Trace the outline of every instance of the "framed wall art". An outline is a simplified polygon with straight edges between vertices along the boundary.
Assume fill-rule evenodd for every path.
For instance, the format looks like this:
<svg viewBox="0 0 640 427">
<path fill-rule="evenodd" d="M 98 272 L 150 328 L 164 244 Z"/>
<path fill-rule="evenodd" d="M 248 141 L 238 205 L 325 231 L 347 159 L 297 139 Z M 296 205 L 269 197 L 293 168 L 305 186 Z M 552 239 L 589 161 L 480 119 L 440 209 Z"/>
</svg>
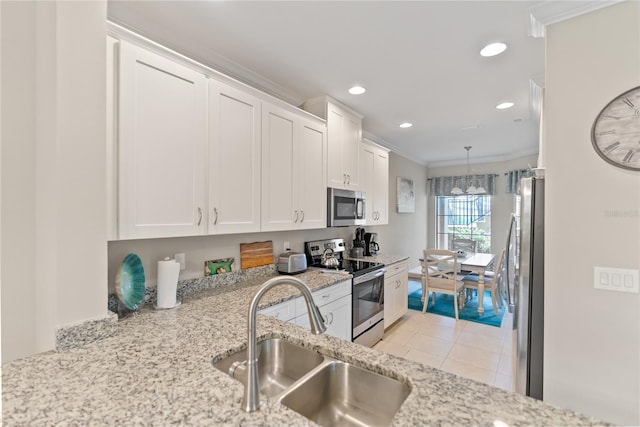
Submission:
<svg viewBox="0 0 640 427">
<path fill-rule="evenodd" d="M 415 213 L 415 199 L 414 184 L 413 180 L 406 178 L 401 177 L 397 177 L 397 213 Z"/>
</svg>

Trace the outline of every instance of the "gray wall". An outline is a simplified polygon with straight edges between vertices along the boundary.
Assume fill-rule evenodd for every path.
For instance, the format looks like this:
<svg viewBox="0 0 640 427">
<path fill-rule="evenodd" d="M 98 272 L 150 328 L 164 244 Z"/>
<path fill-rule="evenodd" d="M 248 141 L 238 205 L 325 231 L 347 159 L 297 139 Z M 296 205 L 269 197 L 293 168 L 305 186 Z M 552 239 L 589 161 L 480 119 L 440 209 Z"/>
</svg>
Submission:
<svg viewBox="0 0 640 427">
<path fill-rule="evenodd" d="M 272 240 L 276 256 L 283 251 L 284 242 L 289 242 L 292 250 L 303 252 L 305 241 L 325 238 L 342 237 L 350 244 L 354 237 L 355 227 L 340 227 L 315 230 L 277 232 L 157 239 L 152 239 L 108 242 L 109 266 L 109 291 L 113 292 L 115 279 L 120 263 L 128 253 L 137 253 L 142 259 L 148 286 L 155 286 L 157 275 L 157 260 L 182 252 L 186 254 L 186 269 L 180 273 L 180 280 L 203 276 L 204 261 L 218 258 L 235 257 L 234 270 L 240 268 L 239 245 L 243 243 Z M 414 265 L 418 265 L 417 258 L 426 243 L 426 167 L 390 152 L 389 189 L 389 225 L 367 226 L 365 230 L 378 233 L 382 252 L 410 256 Z M 413 179 L 416 192 L 416 214 L 397 214 L 395 208 L 397 175 Z"/>
<path fill-rule="evenodd" d="M 618 4 L 547 27 L 546 80 L 543 135 L 546 168 L 545 293 L 545 322 L 544 395 L 548 402 L 598 417 L 622 425 L 640 425 L 640 295 L 594 289 L 594 266 L 634 269 L 640 270 L 640 174 L 617 168 L 603 161 L 591 147 L 590 132 L 593 121 L 602 108 L 612 99 L 627 90 L 640 85 L 640 2 L 635 1 Z"/>
<path fill-rule="evenodd" d="M 81 321 L 106 316 L 106 163 L 105 159 L 106 95 L 106 6 L 105 2 L 0 2 L 2 13 L 1 37 L 2 45 L 2 206 L 2 278 L 2 361 L 5 362 L 54 348 L 56 327 Z"/>
</svg>

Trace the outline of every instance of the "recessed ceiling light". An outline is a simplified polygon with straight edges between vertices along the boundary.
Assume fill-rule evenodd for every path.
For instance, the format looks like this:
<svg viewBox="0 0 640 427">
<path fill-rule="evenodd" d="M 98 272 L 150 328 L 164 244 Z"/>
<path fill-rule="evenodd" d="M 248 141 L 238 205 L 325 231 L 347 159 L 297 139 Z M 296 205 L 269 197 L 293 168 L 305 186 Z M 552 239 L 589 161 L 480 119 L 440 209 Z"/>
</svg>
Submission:
<svg viewBox="0 0 640 427">
<path fill-rule="evenodd" d="M 413 126 L 413 124 L 408 122 L 404 122 L 400 124 L 399 127 L 404 128 L 409 128 Z"/>
<path fill-rule="evenodd" d="M 506 109 L 510 108 L 514 106 L 514 103 L 512 102 L 504 102 L 499 104 L 494 108 L 498 109 L 503 110 L 501 109 Z"/>
<path fill-rule="evenodd" d="M 364 87 L 355 85 L 348 90 L 350 94 L 357 95 L 358 95 L 362 94 L 366 92 L 366 90 Z"/>
<path fill-rule="evenodd" d="M 495 42 L 497 43 L 493 43 L 489 44 L 483 48 L 482 48 L 480 52 L 481 56 L 485 57 L 489 57 L 497 55 L 505 51 L 507 47 L 508 46 L 504 43 L 500 42 Z"/>
</svg>

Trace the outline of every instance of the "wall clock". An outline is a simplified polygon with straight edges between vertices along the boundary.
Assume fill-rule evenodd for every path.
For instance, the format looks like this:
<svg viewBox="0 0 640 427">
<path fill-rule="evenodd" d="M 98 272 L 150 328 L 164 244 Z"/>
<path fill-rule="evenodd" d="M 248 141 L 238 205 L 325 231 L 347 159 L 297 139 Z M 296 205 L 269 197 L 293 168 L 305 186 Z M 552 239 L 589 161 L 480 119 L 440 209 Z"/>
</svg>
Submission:
<svg viewBox="0 0 640 427">
<path fill-rule="evenodd" d="M 591 137 L 593 146 L 597 153 L 606 161 L 618 167 L 635 171 L 640 171 L 640 85 L 620 95 L 608 103 L 597 116 L 592 126 Z"/>
</svg>

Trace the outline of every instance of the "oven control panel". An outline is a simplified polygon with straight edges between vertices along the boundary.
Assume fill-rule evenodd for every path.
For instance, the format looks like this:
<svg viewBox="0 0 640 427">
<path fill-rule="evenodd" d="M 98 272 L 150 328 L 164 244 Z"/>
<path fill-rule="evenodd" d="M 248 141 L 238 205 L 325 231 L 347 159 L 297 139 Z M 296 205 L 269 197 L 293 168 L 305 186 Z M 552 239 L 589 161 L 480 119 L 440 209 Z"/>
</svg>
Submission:
<svg viewBox="0 0 640 427">
<path fill-rule="evenodd" d="M 315 241 L 306 242 L 305 247 L 305 251 L 309 256 L 314 257 L 318 257 L 322 255 L 326 249 L 332 249 L 336 253 L 343 252 L 347 249 L 344 240 L 344 239 L 330 239 Z"/>
</svg>

